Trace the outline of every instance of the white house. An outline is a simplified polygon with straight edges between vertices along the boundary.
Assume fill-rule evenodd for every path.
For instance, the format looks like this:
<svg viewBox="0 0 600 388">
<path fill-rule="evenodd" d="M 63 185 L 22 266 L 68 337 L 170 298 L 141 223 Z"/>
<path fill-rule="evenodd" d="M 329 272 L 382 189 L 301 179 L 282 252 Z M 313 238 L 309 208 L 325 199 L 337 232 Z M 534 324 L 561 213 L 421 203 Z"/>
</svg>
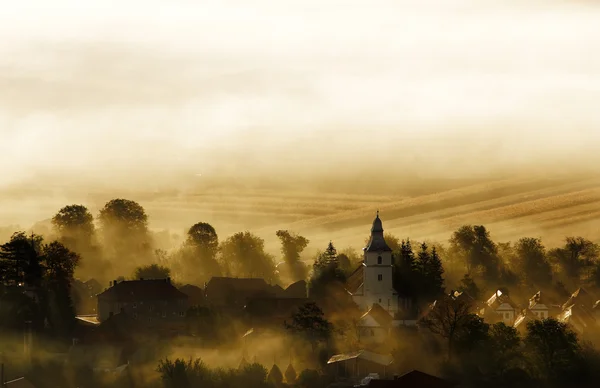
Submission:
<svg viewBox="0 0 600 388">
<path fill-rule="evenodd" d="M 393 270 L 392 251 L 384 239 L 382 223 L 378 212 L 371 229 L 371 235 L 367 247 L 363 248 L 364 256 L 363 262 L 352 275 L 348 279 L 347 289 L 351 294 L 354 301 L 362 311 L 367 311 L 375 304 L 380 305 L 384 310 L 393 315 L 399 310 L 399 299 L 398 294 L 393 286 Z"/>
<path fill-rule="evenodd" d="M 529 303 L 528 309 L 539 319 L 545 319 L 549 317 L 550 307 L 546 304 L 544 299 L 543 299 L 540 291 L 539 291 L 530 298 Z"/>
<path fill-rule="evenodd" d="M 393 317 L 378 304 L 374 304 L 369 310 L 369 311 L 362 315 L 357 324 L 358 336 L 359 342 L 367 344 L 380 344 L 384 343 L 388 340 L 393 323 Z"/>
<path fill-rule="evenodd" d="M 502 291 L 498 290 L 487 300 L 485 307 L 480 312 L 480 316 L 482 316 L 493 321 L 499 320 L 510 326 L 514 324 L 517 317 L 517 307 L 507 295 L 502 293 Z"/>
</svg>

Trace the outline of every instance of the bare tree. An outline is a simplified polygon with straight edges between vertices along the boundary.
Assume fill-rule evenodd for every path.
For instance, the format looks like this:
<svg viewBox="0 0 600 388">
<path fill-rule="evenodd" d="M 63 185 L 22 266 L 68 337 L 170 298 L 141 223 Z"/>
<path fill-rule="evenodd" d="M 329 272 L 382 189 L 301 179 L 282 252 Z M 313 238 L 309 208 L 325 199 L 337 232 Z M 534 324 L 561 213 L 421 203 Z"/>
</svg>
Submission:
<svg viewBox="0 0 600 388">
<path fill-rule="evenodd" d="M 445 295 L 444 299 L 435 301 L 427 315 L 420 320 L 421 325 L 428 328 L 431 332 L 438 335 L 447 340 L 448 344 L 448 357 L 450 358 L 453 353 L 455 340 L 463 327 L 472 319 L 472 304 L 465 298 L 453 298 Z"/>
</svg>

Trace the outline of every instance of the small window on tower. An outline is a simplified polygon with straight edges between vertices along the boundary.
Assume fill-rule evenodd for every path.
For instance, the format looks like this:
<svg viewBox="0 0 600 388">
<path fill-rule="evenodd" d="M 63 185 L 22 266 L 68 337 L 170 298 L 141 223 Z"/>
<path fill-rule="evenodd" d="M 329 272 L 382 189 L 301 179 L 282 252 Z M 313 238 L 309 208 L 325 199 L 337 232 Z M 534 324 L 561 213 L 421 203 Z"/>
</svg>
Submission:
<svg viewBox="0 0 600 388">
<path fill-rule="evenodd" d="M 382 281 L 383 280 L 383 276 L 384 275 L 380 274 L 378 276 L 378 281 Z"/>
<path fill-rule="evenodd" d="M 382 264 L 382 257 L 380 256 L 378 256 L 377 261 L 378 264 Z"/>
</svg>

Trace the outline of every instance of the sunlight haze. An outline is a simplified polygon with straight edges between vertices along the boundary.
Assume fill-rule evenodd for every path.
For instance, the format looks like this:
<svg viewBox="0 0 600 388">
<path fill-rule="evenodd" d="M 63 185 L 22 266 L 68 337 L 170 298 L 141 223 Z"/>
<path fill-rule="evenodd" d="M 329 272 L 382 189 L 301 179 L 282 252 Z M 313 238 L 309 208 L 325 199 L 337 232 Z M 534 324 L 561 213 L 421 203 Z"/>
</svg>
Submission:
<svg viewBox="0 0 600 388">
<path fill-rule="evenodd" d="M 0 18 L 0 154 L 0 187 L 50 183 L 54 203 L 87 198 L 68 194 L 71 186 L 91 184 L 107 189 L 134 185 L 159 186 L 179 190 L 216 175 L 237 181 L 253 176 L 272 181 L 332 175 L 352 179 L 381 168 L 368 179 L 381 180 L 397 176 L 458 178 L 487 177 L 498 169 L 518 174 L 533 166 L 549 175 L 576 165 L 593 170 L 600 138 L 600 28 L 600 6 L 590 1 L 485 1 L 474 0 L 346 1 L 175 1 L 25 0 L 5 3 Z"/>
</svg>

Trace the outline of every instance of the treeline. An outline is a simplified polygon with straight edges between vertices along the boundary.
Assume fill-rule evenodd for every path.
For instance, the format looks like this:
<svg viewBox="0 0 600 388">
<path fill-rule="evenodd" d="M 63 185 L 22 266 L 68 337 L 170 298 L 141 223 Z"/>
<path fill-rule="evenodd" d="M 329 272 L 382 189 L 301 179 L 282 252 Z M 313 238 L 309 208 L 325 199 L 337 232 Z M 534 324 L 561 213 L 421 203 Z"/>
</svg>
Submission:
<svg viewBox="0 0 600 388">
<path fill-rule="evenodd" d="M 269 370 L 257 363 L 249 364 L 244 359 L 238 369 L 210 368 L 199 359 L 191 360 L 178 359 L 172 360 L 166 359 L 160 361 L 156 370 L 159 374 L 164 388 L 194 388 L 198 387 L 209 388 L 243 387 L 252 388 L 282 388 L 287 387 L 310 388 L 318 388 L 325 387 L 333 380 L 315 370 L 307 369 L 297 374 L 292 365 L 288 366 L 284 373 L 276 364 Z"/>
<path fill-rule="evenodd" d="M 65 337 L 72 331 L 75 313 L 71 296 L 71 286 L 75 269 L 80 260 L 80 256 L 58 241 L 46 243 L 41 236 L 33 234 L 29 236 L 22 232 L 14 234 L 9 241 L 4 244 L 0 245 L 0 331 L 23 330 L 25 322 L 29 322 L 32 330 L 43 332 L 53 336 Z"/>
<path fill-rule="evenodd" d="M 421 345 L 431 356 L 430 360 L 435 359 L 440 350 L 436 346 L 443 345 L 448 355 L 441 360 L 441 373 L 448 379 L 459 382 L 461 387 L 557 387 L 596 387 L 600 381 L 600 354 L 590 343 L 581 341 L 571 327 L 552 318 L 529 321 L 522 336 L 514 327 L 502 323 L 488 324 L 480 317 L 472 313 L 473 307 L 467 298 L 456 298 L 449 296 L 437 301 L 431 310 L 420 322 L 421 327 L 428 329 L 445 343 L 423 341 Z"/>
<path fill-rule="evenodd" d="M 306 278 L 308 271 L 300 261 L 300 254 L 309 243 L 308 239 L 284 230 L 277 231 L 276 236 L 281 242 L 281 251 L 285 265 L 276 269 L 276 258 L 265 251 L 263 239 L 248 231 L 239 232 L 220 242 L 214 226 L 204 222 L 198 222 L 188 229 L 180 246 L 172 249 L 172 244 L 176 237 L 168 232 L 153 232 L 149 230 L 147 213 L 139 203 L 125 199 L 113 199 L 105 204 L 95 218 L 84 205 L 69 205 L 60 209 L 52 219 L 52 230 L 48 235 L 82 257 L 78 273 L 83 277 L 93 277 L 102 283 L 118 278 L 163 277 L 174 276 L 178 281 L 201 285 L 214 276 L 259 277 L 276 284 L 283 275 L 287 282 Z"/>
</svg>

